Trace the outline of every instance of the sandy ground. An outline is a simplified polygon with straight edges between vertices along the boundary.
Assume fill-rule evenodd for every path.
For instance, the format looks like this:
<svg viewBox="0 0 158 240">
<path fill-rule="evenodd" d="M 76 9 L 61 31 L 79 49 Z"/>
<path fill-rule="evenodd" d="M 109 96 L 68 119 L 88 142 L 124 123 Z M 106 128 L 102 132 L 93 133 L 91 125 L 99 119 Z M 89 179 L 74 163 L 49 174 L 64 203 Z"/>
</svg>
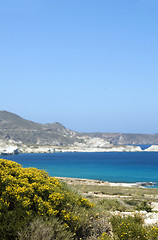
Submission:
<svg viewBox="0 0 158 240">
<path fill-rule="evenodd" d="M 116 186 L 129 187 L 142 187 L 146 184 L 144 183 L 116 183 L 104 181 L 96 180 L 84 179 L 76 178 L 60 177 L 56 177 L 58 178 L 64 181 L 65 181 L 69 184 L 81 184 L 92 185 L 107 186 L 114 186 L 118 187 Z"/>
</svg>

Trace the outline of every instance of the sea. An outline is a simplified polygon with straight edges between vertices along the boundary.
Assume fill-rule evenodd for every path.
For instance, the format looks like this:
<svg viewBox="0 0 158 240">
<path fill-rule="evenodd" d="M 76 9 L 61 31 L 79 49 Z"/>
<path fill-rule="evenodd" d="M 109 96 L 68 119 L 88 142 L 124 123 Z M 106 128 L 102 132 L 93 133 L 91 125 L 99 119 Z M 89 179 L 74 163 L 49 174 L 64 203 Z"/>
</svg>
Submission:
<svg viewBox="0 0 158 240">
<path fill-rule="evenodd" d="M 0 156 L 2 158 L 15 161 L 15 162 L 19 163 L 24 167 L 34 167 L 39 169 L 43 169 L 48 172 L 50 176 L 67 177 L 77 178 L 92 179 L 112 182 L 123 183 L 138 183 L 147 182 L 152 184 L 151 188 L 158 188 L 158 152 L 98 152 L 92 153 L 84 152 L 80 153 L 76 152 L 71 153 L 70 152 L 66 153 L 28 153 L 30 154 L 25 153 L 16 155 L 12 155 Z"/>
</svg>

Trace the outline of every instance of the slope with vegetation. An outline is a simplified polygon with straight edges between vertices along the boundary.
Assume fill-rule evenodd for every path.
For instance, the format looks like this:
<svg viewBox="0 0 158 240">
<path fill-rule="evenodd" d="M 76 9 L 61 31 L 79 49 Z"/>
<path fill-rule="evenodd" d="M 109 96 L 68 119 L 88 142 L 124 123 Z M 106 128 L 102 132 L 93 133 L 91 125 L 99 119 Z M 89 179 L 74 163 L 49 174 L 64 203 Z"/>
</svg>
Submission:
<svg viewBox="0 0 158 240">
<path fill-rule="evenodd" d="M 71 145 L 75 142 L 82 142 L 83 140 L 79 138 L 77 133 L 66 128 L 61 124 L 57 122 L 50 124 L 41 124 L 26 120 L 15 114 L 5 111 L 0 111 L 0 138 L 6 140 L 15 140 L 13 141 L 18 142 L 20 141 L 21 143 L 31 145 L 29 144 L 42 145 Z"/>
<path fill-rule="evenodd" d="M 102 220 L 102 216 L 97 213 L 92 203 L 77 193 L 73 191 L 64 183 L 59 181 L 57 178 L 51 177 L 44 171 L 38 170 L 34 168 L 22 168 L 20 164 L 10 161 L 2 159 L 0 161 L 0 223 L 1 221 L 0 230 L 0 239 L 8 240 L 11 239 L 35 239 L 39 238 L 44 240 L 53 239 L 95 239 L 105 232 L 109 233 L 110 229 L 109 224 L 104 220 Z"/>
<path fill-rule="evenodd" d="M 0 235 L 0 239 L 5 240 L 33 240 L 37 239 L 46 240 L 83 240 L 94 240 L 98 239 L 103 240 L 122 240 L 134 240 L 138 239 L 145 240 L 156 240 L 158 237 L 158 229 L 156 226 L 148 227 L 144 225 L 142 217 L 138 215 L 124 217 L 120 215 L 117 216 L 109 214 L 109 210 L 115 210 L 124 211 L 126 206 L 117 200 L 100 200 L 92 199 L 93 204 L 76 191 L 71 188 L 65 183 L 56 178 L 50 176 L 44 171 L 33 168 L 22 168 L 21 165 L 8 160 L 0 159 Z M 139 207 L 144 208 L 149 211 L 152 210 L 145 204 L 141 206 L 138 204 Z M 131 202 L 126 201 L 126 205 L 131 204 Z M 84 190 L 85 192 L 85 186 L 83 186 Z"/>
</svg>

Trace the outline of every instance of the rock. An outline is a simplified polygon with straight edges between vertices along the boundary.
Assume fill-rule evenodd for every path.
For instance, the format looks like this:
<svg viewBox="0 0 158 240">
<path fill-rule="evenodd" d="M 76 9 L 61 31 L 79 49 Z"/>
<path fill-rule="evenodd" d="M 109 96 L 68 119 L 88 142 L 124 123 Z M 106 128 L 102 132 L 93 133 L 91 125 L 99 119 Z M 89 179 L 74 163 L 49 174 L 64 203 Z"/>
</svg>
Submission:
<svg viewBox="0 0 158 240">
<path fill-rule="evenodd" d="M 112 147 L 113 145 L 103 139 L 99 138 L 96 137 L 92 138 L 88 136 L 84 136 L 83 135 L 82 140 L 84 140 L 84 142 L 76 142 L 75 141 L 74 146 L 81 148 L 99 148 Z"/>
<path fill-rule="evenodd" d="M 158 145 L 151 145 L 150 147 L 144 150 L 145 151 L 154 152 L 158 152 Z"/>
<path fill-rule="evenodd" d="M 115 146 L 109 147 L 104 149 L 105 152 L 140 152 L 143 150 L 138 146 L 124 145 L 119 145 L 121 146 L 117 145 L 119 146 Z"/>
<path fill-rule="evenodd" d="M 140 182 L 136 183 L 140 186 L 153 186 L 153 183 L 151 182 L 142 182 L 138 183 Z"/>
<path fill-rule="evenodd" d="M 12 155 L 20 153 L 19 152 L 18 148 L 14 146 L 9 146 L 5 148 L 0 148 L 0 154 L 3 155 Z"/>
</svg>

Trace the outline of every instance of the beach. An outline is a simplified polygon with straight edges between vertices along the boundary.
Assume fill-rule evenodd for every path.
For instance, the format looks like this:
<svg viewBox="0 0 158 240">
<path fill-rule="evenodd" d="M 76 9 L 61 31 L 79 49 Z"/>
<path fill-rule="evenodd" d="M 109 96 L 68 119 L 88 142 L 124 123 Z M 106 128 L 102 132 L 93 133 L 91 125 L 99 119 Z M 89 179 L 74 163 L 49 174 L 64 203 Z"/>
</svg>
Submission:
<svg viewBox="0 0 158 240">
<path fill-rule="evenodd" d="M 76 178 L 62 177 L 56 177 L 64 181 L 69 184 L 82 184 L 91 185 L 96 186 L 94 185 L 101 186 L 107 186 L 124 187 L 142 187 L 147 186 L 152 184 L 150 183 L 120 183 L 104 181 L 89 179 Z"/>
</svg>

